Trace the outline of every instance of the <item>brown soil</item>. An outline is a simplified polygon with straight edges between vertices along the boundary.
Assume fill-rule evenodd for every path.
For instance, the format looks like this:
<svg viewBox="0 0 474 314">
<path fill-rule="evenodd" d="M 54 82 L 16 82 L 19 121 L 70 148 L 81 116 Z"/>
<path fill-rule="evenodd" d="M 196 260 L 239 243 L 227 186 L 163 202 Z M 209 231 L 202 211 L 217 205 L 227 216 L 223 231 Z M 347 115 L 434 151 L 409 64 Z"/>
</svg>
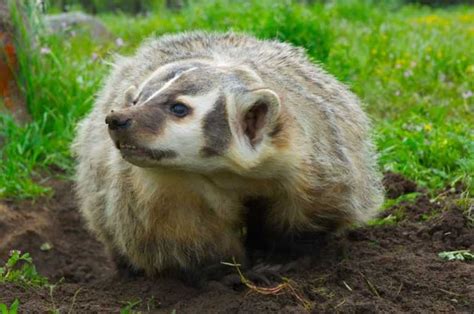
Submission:
<svg viewBox="0 0 474 314">
<path fill-rule="evenodd" d="M 386 196 L 393 199 L 397 198 L 402 195 L 414 192 L 418 190 L 416 183 L 407 179 L 401 175 L 396 173 L 389 172 L 384 175 L 383 182 L 386 192 Z"/>
<path fill-rule="evenodd" d="M 31 312 L 53 310 L 82 312 L 117 312 L 131 302 L 136 302 L 135 310 L 169 313 L 173 311 L 196 313 L 223 312 L 228 313 L 303 312 L 310 307 L 315 312 L 466 312 L 474 310 L 474 262 L 444 261 L 437 256 L 437 252 L 464 249 L 474 250 L 474 230 L 458 205 L 459 189 L 446 189 L 433 202 L 423 191 L 414 202 L 401 203 L 385 212 L 404 211 L 403 219 L 396 224 L 355 229 L 331 240 L 320 252 L 308 268 L 284 274 L 291 279 L 290 285 L 276 295 L 264 295 L 242 287 L 229 288 L 217 282 L 211 282 L 203 288 L 193 288 L 173 279 L 119 278 L 100 245 L 84 229 L 74 203 L 70 182 L 52 182 L 55 193 L 53 198 L 31 201 L 0 203 L 0 263 L 4 263 L 10 249 L 17 249 L 31 253 L 38 270 L 57 284 L 52 290 L 45 288 L 25 288 L 12 284 L 0 284 L 0 303 L 10 304 L 17 297 L 20 301 L 20 310 Z M 384 181 L 389 196 L 394 197 L 417 190 L 416 185 L 398 175 L 388 174 Z M 46 242 L 53 246 L 50 250 L 43 251 L 39 248 Z"/>
</svg>

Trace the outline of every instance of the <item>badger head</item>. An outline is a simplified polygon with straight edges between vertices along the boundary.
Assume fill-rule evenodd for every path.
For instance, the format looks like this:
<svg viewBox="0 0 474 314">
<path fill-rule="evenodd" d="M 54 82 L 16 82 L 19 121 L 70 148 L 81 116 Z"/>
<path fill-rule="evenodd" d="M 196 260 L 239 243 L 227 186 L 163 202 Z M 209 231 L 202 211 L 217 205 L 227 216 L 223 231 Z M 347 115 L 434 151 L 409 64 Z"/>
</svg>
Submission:
<svg viewBox="0 0 474 314">
<path fill-rule="evenodd" d="M 277 127 L 277 121 L 281 113 L 280 98 L 275 91 L 269 89 L 254 71 L 243 66 L 216 65 L 205 61 L 189 60 L 177 62 L 160 67 L 142 82 L 129 88 L 124 94 L 122 105 L 111 110 L 105 119 L 111 138 L 125 160 L 139 167 L 172 167 L 200 172 L 206 172 L 224 169 L 239 172 L 251 171 L 270 155 L 274 149 L 271 138 Z"/>
</svg>

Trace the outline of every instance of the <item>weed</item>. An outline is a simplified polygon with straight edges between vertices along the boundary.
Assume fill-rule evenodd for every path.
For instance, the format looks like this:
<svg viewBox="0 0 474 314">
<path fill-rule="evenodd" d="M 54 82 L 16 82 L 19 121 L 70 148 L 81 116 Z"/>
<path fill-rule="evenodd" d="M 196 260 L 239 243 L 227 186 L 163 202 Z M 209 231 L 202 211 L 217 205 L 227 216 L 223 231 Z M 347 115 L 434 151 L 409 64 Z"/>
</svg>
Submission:
<svg viewBox="0 0 474 314">
<path fill-rule="evenodd" d="M 3 267 L 0 267 L 0 283 L 13 283 L 29 287 L 40 287 L 48 285 L 48 281 L 46 277 L 41 276 L 37 271 L 32 259 L 28 253 L 23 254 L 17 250 L 11 250 L 9 258 Z"/>
<path fill-rule="evenodd" d="M 404 215 L 403 207 L 399 206 L 402 202 L 405 203 L 410 203 L 415 201 L 420 194 L 419 192 L 414 192 L 412 193 L 404 194 L 395 199 L 387 199 L 384 204 L 382 209 L 385 210 L 391 208 L 395 208 L 389 215 L 384 217 L 371 219 L 367 224 L 370 226 L 376 226 L 393 225 L 400 221 L 404 219 L 405 213 Z"/>
<path fill-rule="evenodd" d="M 443 259 L 450 261 L 455 260 L 465 261 L 474 260 L 474 254 L 471 253 L 470 250 L 459 250 L 455 251 L 447 251 L 438 253 L 438 256 Z"/>
<path fill-rule="evenodd" d="M 381 218 L 376 218 L 372 219 L 366 223 L 370 226 L 378 226 L 393 225 L 397 223 L 400 219 L 400 218 L 395 215 L 391 214 L 388 215 L 388 216 Z"/>
<path fill-rule="evenodd" d="M 124 302 L 125 304 L 126 302 L 126 306 L 120 309 L 120 314 L 128 314 L 137 313 L 141 313 L 140 311 L 136 311 L 133 309 L 142 303 L 142 300 L 138 299 L 137 300 Z"/>
<path fill-rule="evenodd" d="M 9 307 L 5 304 L 4 303 L 0 303 L 0 314 L 16 314 L 18 313 L 19 305 L 19 300 L 17 299 L 16 298 Z"/>
<path fill-rule="evenodd" d="M 469 197 L 466 192 L 466 195 L 462 195 L 462 197 L 456 200 L 456 205 L 460 207 L 468 221 L 468 225 L 472 227 L 474 227 L 474 199 Z"/>
</svg>

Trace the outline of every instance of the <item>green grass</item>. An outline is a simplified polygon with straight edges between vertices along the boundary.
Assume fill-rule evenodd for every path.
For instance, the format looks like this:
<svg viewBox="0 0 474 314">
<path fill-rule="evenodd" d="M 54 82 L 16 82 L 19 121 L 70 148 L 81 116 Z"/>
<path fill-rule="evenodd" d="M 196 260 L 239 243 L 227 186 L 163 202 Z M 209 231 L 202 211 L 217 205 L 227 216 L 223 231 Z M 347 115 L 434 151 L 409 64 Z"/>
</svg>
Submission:
<svg viewBox="0 0 474 314">
<path fill-rule="evenodd" d="M 23 253 L 17 250 L 12 250 L 7 260 L 3 266 L 0 266 L 0 285 L 9 283 L 20 286 L 24 289 L 33 288 L 46 288 L 53 289 L 55 286 L 50 284 L 47 278 L 43 276 L 37 271 L 32 258 L 29 253 Z M 20 301 L 16 298 L 9 306 L 4 303 L 0 303 L 0 314 L 14 314 L 18 313 Z"/>
<path fill-rule="evenodd" d="M 405 216 L 404 208 L 399 205 L 403 202 L 407 203 L 414 202 L 420 194 L 419 192 L 414 192 L 402 195 L 395 199 L 386 199 L 384 204 L 382 210 L 390 209 L 391 208 L 396 209 L 387 216 L 382 218 L 377 217 L 369 220 L 367 224 L 371 226 L 394 225 L 403 220 Z"/>
<path fill-rule="evenodd" d="M 137 300 L 122 302 L 126 305 L 125 306 L 120 308 L 120 314 L 125 314 L 138 313 L 142 313 L 134 310 L 134 309 L 142 303 L 142 300 L 138 299 Z"/>
<path fill-rule="evenodd" d="M 470 250 L 460 250 L 456 251 L 446 251 L 438 253 L 438 256 L 443 259 L 449 261 L 455 260 L 466 261 L 474 260 L 474 254 L 471 253 Z"/>
<path fill-rule="evenodd" d="M 144 17 L 105 14 L 100 16 L 117 38 L 123 39 L 125 45 L 118 47 L 114 41 L 104 43 L 91 41 L 87 34 L 81 33 L 51 36 L 39 36 L 39 45 L 32 50 L 24 41 L 20 48 L 21 82 L 25 89 L 29 108 L 35 122 L 25 127 L 18 127 L 7 116 L 0 117 L 0 136 L 7 140 L 0 153 L 0 197 L 32 197 L 45 193 L 45 189 L 38 180 L 50 174 L 50 169 L 60 167 L 71 175 L 73 162 L 68 151 L 77 121 L 90 109 L 96 92 L 109 68 L 102 60 L 111 60 L 111 53 L 132 53 L 144 37 L 172 32 L 201 29 L 225 31 L 230 30 L 248 32 L 260 38 L 275 38 L 305 47 L 312 59 L 350 86 L 353 91 L 360 96 L 374 122 L 374 135 L 380 154 L 380 165 L 382 169 L 401 173 L 433 191 L 456 181 L 464 181 L 471 196 L 474 191 L 471 177 L 474 172 L 474 97 L 468 97 L 474 90 L 474 50 L 474 8 L 461 6 L 441 9 L 402 5 L 396 1 L 332 1 L 307 6 L 290 1 L 204 1 L 178 12 L 159 11 Z"/>
<path fill-rule="evenodd" d="M 12 250 L 8 259 L 4 266 L 0 267 L 0 284 L 5 283 L 12 283 L 20 285 L 26 287 L 41 287 L 49 285 L 47 278 L 43 276 L 38 273 L 31 257 L 28 253 L 22 253 L 17 250 Z"/>
<path fill-rule="evenodd" d="M 0 304 L 0 314 L 16 314 L 18 313 L 19 303 L 18 299 L 15 299 L 10 306 L 5 305 L 7 304 L 1 303 Z"/>
</svg>

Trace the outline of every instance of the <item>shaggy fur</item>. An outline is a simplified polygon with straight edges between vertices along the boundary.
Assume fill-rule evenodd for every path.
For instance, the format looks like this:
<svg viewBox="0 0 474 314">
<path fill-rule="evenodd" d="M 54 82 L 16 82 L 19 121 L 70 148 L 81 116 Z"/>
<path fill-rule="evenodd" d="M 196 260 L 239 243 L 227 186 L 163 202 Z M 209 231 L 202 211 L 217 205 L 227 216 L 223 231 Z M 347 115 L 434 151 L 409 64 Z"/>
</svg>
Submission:
<svg viewBox="0 0 474 314">
<path fill-rule="evenodd" d="M 126 257 L 134 267 L 153 274 L 175 269 L 192 269 L 202 264 L 227 260 L 234 256 L 239 260 L 244 260 L 242 234 L 248 209 L 244 205 L 249 199 L 263 198 L 267 205 L 261 227 L 275 234 L 295 234 L 313 231 L 334 231 L 365 221 L 373 215 L 383 200 L 379 174 L 376 168 L 376 157 L 369 134 L 370 124 L 357 99 L 348 89 L 308 59 L 303 49 L 275 41 L 262 41 L 246 35 L 193 32 L 147 40 L 133 57 L 118 57 L 112 72 L 99 94 L 93 109 L 79 125 L 73 149 L 77 158 L 77 191 L 81 211 L 89 227 L 113 254 Z M 145 162 L 129 159 L 115 145 L 124 140 L 155 150 L 162 149 L 173 152 L 172 157 L 152 160 L 148 156 Z M 109 135 L 104 120 L 111 112 L 133 118 L 135 126 L 124 135 L 114 131 Z M 182 119 L 169 116 L 164 107 L 177 99 L 192 106 L 192 114 Z"/>
</svg>

